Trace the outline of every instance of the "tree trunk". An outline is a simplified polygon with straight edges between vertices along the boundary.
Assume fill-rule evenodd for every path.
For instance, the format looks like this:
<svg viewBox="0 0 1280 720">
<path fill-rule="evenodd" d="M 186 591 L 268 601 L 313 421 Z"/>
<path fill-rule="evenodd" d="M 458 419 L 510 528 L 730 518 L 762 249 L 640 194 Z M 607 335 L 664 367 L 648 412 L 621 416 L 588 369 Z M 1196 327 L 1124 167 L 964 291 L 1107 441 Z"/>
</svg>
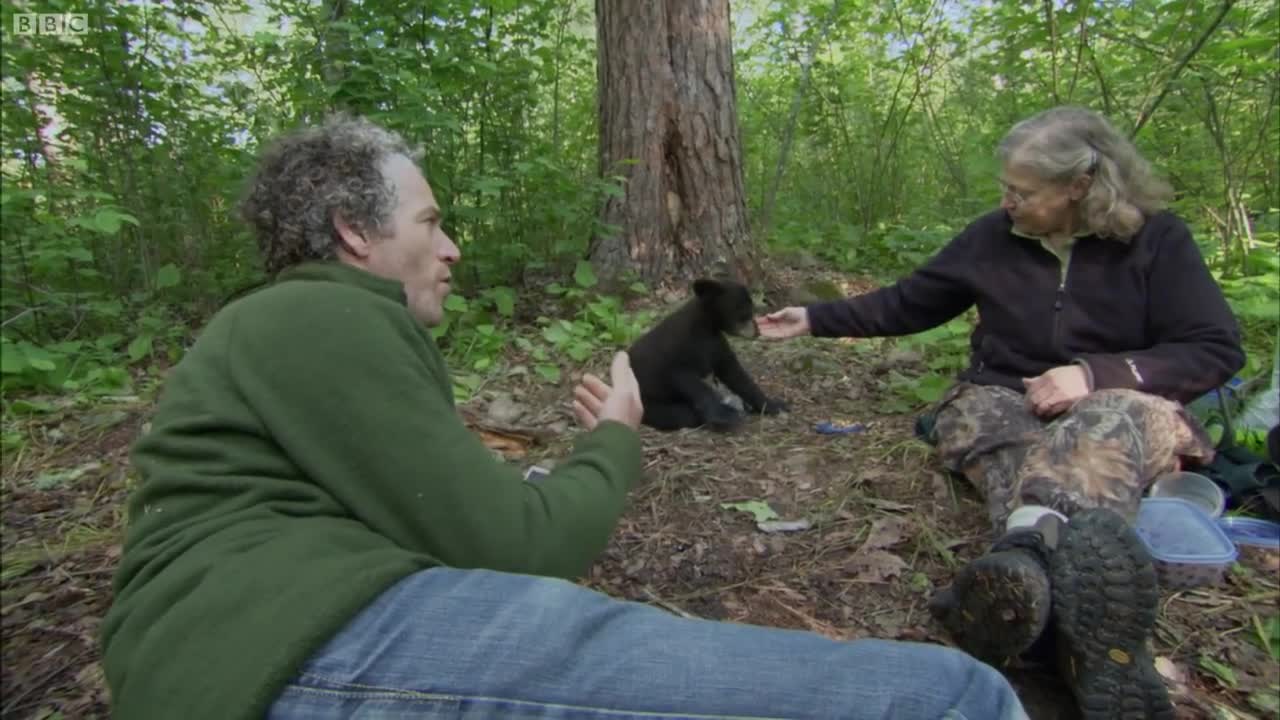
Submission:
<svg viewBox="0 0 1280 720">
<path fill-rule="evenodd" d="M 631 267 L 652 287 L 681 284 L 705 274 L 727 271 L 750 283 L 760 278 L 747 223 L 732 56 L 728 0 L 596 0 L 600 135 L 599 155 L 601 175 L 625 177 L 624 195 L 607 199 L 601 211 L 602 222 L 620 229 L 613 237 L 593 237 L 589 256 L 602 277 L 613 278 Z"/>
</svg>

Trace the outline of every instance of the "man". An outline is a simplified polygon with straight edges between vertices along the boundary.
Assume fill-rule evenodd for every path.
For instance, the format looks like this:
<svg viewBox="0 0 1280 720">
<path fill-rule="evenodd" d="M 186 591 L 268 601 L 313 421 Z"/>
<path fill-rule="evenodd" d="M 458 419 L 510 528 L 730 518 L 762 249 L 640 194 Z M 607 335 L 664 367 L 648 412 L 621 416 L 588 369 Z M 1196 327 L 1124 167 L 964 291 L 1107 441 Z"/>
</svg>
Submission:
<svg viewBox="0 0 1280 720">
<path fill-rule="evenodd" d="M 679 618 L 642 604 L 618 601 L 572 583 L 602 550 L 641 471 L 639 392 L 625 353 L 614 356 L 610 384 L 588 374 L 574 390 L 574 413 L 585 430 L 568 459 L 536 485 L 495 460 L 454 411 L 449 374 L 427 328 L 440 322 L 458 249 L 443 230 L 441 213 L 409 147 L 396 135 L 360 119 L 340 118 L 278 139 L 265 153 L 244 201 L 244 217 L 255 230 L 272 283 L 219 311 L 169 379 L 149 433 L 138 441 L 133 458 L 143 480 L 130 501 L 130 523 L 112 608 L 104 624 L 104 664 L 116 717 L 125 718 L 547 717 L 767 716 L 873 718 L 1026 717 L 1007 683 L 992 669 L 950 648 L 869 640 L 843 644 L 809 633 Z"/>
</svg>

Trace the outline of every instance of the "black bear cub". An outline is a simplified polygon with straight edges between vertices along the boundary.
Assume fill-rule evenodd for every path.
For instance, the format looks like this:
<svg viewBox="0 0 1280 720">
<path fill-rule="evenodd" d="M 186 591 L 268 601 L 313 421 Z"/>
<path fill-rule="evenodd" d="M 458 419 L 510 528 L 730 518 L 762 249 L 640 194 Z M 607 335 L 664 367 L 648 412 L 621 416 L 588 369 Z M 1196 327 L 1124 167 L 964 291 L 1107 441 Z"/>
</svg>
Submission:
<svg viewBox="0 0 1280 720">
<path fill-rule="evenodd" d="M 705 425 L 716 431 L 731 430 L 744 420 L 743 414 L 723 402 L 717 392 L 703 379 L 713 375 L 742 400 L 748 411 L 772 415 L 789 409 L 785 403 L 766 397 L 739 362 L 724 335 L 728 333 L 753 338 L 757 333 L 754 303 L 746 287 L 736 282 L 703 279 L 693 282 L 695 297 L 636 340 L 629 350 L 632 367 L 637 378 L 644 407 L 643 424 L 664 431 Z"/>
</svg>

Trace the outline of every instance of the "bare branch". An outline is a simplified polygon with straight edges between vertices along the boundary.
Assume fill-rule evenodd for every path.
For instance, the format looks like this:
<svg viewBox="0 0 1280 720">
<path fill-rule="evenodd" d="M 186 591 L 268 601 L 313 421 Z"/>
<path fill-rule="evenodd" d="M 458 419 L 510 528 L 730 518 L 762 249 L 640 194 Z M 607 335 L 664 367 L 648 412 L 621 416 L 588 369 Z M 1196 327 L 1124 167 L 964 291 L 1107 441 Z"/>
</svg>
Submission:
<svg viewBox="0 0 1280 720">
<path fill-rule="evenodd" d="M 1074 96 L 1074 94 L 1080 74 L 1084 53 L 1089 44 L 1088 39 L 1088 27 L 1087 22 L 1089 5 L 1087 3 L 1081 13 L 1079 24 L 1079 39 L 1076 49 L 1076 56 L 1071 81 L 1068 89 L 1067 97 L 1069 103 Z"/>
<path fill-rule="evenodd" d="M 1094 28 L 1095 34 L 1105 39 L 1127 45 L 1136 49 L 1150 54 L 1161 59 L 1171 59 L 1168 49 L 1150 44 L 1144 39 L 1132 35 L 1109 31 L 1104 27 L 1100 25 Z"/>
<path fill-rule="evenodd" d="M 1168 94 L 1181 73 L 1221 24 L 1226 15 L 1238 0 L 1224 0 L 1216 16 L 1213 20 L 1192 46 L 1183 56 L 1166 81 L 1164 87 L 1149 107 L 1140 111 L 1134 126 L 1129 135 L 1130 139 L 1134 138 L 1149 120 Z"/>
<path fill-rule="evenodd" d="M 1058 91 L 1058 36 L 1056 20 L 1053 7 L 1053 0 L 1044 0 L 1043 4 L 1048 28 L 1050 35 L 1050 90 L 1055 106 L 1061 102 Z"/>
<path fill-rule="evenodd" d="M 16 315 L 0 323 L 0 327 L 6 327 L 13 323 L 30 314 L 35 313 L 42 309 L 42 306 L 38 306 L 25 309 Z"/>
<path fill-rule="evenodd" d="M 766 238 L 778 191 L 793 141 L 794 133 L 803 99 L 809 85 L 812 67 L 818 47 L 824 42 L 840 10 L 842 0 L 836 0 L 825 17 L 822 25 L 811 41 L 801 65 L 801 76 L 796 86 L 777 161 L 776 169 L 767 189 L 761 211 L 760 236 Z"/>
<path fill-rule="evenodd" d="M 1091 68 L 1098 82 L 1103 97 L 1104 109 L 1104 114 L 1109 116 L 1112 114 L 1113 104 L 1112 96 L 1102 71 L 1096 55 L 1090 47 L 1089 51 Z"/>
</svg>

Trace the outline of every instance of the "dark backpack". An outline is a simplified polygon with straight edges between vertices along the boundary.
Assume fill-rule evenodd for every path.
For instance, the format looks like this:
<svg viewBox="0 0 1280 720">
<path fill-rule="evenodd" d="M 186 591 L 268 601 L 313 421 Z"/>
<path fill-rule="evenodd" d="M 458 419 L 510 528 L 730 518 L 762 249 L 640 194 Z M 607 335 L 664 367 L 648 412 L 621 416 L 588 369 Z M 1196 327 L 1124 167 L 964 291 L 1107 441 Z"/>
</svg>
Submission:
<svg viewBox="0 0 1280 720">
<path fill-rule="evenodd" d="M 1213 462 L 1189 469 L 1212 478 L 1228 495 L 1228 507 L 1255 513 L 1272 520 L 1280 520 L 1280 425 L 1274 426 L 1267 431 L 1265 443 L 1265 457 L 1239 443 L 1236 430 L 1236 419 L 1245 404 L 1238 385 L 1225 385 L 1188 406 L 1206 427 L 1220 426 L 1222 433 L 1216 447 Z"/>
</svg>

